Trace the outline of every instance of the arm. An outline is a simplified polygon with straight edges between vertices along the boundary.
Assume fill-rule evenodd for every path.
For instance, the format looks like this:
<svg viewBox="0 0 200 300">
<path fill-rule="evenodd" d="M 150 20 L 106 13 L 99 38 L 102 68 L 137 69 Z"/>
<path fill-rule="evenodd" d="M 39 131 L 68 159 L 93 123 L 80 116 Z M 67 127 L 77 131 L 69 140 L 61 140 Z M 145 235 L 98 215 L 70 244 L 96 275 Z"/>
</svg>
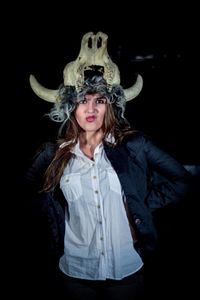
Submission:
<svg viewBox="0 0 200 300">
<path fill-rule="evenodd" d="M 55 145 L 51 143 L 47 143 L 42 146 L 35 156 L 32 162 L 32 164 L 25 175 L 25 182 L 28 188 L 32 190 L 33 193 L 33 191 L 37 192 L 42 189 L 43 177 L 45 172 L 53 157 L 55 153 L 56 147 Z"/>
<path fill-rule="evenodd" d="M 32 216 L 37 217 L 41 216 L 46 214 L 47 208 L 47 203 L 44 193 L 41 193 L 42 188 L 43 184 L 43 180 L 44 174 L 49 164 L 53 158 L 55 151 L 55 145 L 51 143 L 47 143 L 42 146 L 37 153 L 33 159 L 31 165 L 28 170 L 23 176 L 21 183 L 21 190 L 25 207 L 28 205 L 27 209 L 31 211 Z"/>
<path fill-rule="evenodd" d="M 177 203 L 177 202 L 186 198 L 188 194 L 190 185 L 191 176 L 189 172 L 175 159 L 164 151 L 160 149 L 150 141 L 145 139 L 144 144 L 144 150 L 148 165 L 149 173 L 149 192 L 146 198 L 146 202 L 148 206 L 152 209 L 158 208 L 172 203 Z"/>
</svg>

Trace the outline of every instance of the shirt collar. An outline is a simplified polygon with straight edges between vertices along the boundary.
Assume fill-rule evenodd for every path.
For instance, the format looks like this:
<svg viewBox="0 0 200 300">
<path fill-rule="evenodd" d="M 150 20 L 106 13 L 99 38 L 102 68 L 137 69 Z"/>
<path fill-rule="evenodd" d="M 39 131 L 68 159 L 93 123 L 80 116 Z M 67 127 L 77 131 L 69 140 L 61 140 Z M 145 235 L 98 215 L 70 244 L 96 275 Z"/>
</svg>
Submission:
<svg viewBox="0 0 200 300">
<path fill-rule="evenodd" d="M 80 145 L 79 141 L 78 141 L 74 148 L 74 149 L 71 150 L 71 152 L 77 155 L 81 155 L 82 153 L 81 148 L 80 150 Z M 114 136 L 110 133 L 106 136 L 105 141 L 114 145 L 115 144 L 116 144 Z M 103 147 L 102 143 L 98 145 L 95 150 L 95 153 L 98 153 L 101 149 Z M 69 144 L 71 142 L 63 142 L 60 146 L 60 148 L 63 148 Z"/>
<path fill-rule="evenodd" d="M 105 141 L 114 145 L 115 144 L 116 144 L 115 138 L 110 132 L 107 137 L 106 136 Z"/>
</svg>

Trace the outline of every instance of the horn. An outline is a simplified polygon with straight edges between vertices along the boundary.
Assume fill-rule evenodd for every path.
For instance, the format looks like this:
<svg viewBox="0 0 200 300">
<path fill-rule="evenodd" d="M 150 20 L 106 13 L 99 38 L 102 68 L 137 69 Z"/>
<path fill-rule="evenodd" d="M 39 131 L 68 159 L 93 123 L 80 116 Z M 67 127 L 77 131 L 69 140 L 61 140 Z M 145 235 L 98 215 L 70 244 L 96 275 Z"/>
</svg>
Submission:
<svg viewBox="0 0 200 300">
<path fill-rule="evenodd" d="M 138 95 L 142 89 L 143 85 L 143 80 L 141 76 L 141 75 L 138 74 L 137 79 L 134 85 L 127 89 L 124 89 L 124 93 L 125 95 L 126 101 L 129 101 L 133 99 L 138 96 Z"/>
<path fill-rule="evenodd" d="M 60 90 L 51 90 L 44 87 L 39 83 L 33 75 L 30 75 L 29 81 L 32 89 L 37 96 L 46 101 L 54 103 L 57 101 L 58 95 L 58 91 Z"/>
</svg>

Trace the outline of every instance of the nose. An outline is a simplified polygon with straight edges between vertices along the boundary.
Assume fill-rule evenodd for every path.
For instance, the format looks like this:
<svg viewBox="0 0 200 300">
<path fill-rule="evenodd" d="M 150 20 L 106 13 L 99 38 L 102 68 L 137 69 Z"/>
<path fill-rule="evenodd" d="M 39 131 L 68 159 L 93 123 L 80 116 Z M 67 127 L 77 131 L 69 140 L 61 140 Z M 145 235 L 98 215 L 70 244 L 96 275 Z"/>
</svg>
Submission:
<svg viewBox="0 0 200 300">
<path fill-rule="evenodd" d="M 88 101 L 87 106 L 87 111 L 90 113 L 95 111 L 95 109 L 96 105 L 94 101 Z"/>
</svg>

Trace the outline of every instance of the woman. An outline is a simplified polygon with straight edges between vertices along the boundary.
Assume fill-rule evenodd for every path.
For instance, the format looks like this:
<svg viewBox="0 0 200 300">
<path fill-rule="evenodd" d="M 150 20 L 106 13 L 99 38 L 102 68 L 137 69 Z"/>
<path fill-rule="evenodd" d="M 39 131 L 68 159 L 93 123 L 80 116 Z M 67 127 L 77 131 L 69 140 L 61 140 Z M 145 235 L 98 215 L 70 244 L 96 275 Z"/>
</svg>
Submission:
<svg viewBox="0 0 200 300">
<path fill-rule="evenodd" d="M 34 205 L 38 203 L 41 210 L 47 218 L 49 231 L 50 251 L 53 255 L 58 266 L 58 276 L 64 292 L 71 299 L 97 299 L 97 295 L 101 299 L 141 299 L 144 293 L 143 266 L 153 254 L 156 248 L 157 238 L 156 230 L 153 222 L 152 211 L 171 203 L 175 203 L 185 197 L 188 186 L 188 173 L 181 164 L 156 146 L 142 134 L 132 129 L 124 116 L 125 106 L 130 91 L 125 92 L 114 75 L 112 82 L 101 69 L 91 66 L 89 59 L 84 68 L 84 79 L 77 78 L 73 83 L 69 85 L 69 76 L 64 72 L 66 80 L 59 90 L 51 93 L 37 83 L 32 76 L 31 85 L 33 89 L 42 99 L 49 100 L 55 99 L 55 104 L 49 115 L 52 120 L 61 122 L 57 143 L 47 143 L 36 157 L 27 175 L 28 189 L 31 193 Z M 141 89 L 134 85 L 131 92 L 133 99 Z M 102 40 L 105 35 L 101 34 Z"/>
</svg>

